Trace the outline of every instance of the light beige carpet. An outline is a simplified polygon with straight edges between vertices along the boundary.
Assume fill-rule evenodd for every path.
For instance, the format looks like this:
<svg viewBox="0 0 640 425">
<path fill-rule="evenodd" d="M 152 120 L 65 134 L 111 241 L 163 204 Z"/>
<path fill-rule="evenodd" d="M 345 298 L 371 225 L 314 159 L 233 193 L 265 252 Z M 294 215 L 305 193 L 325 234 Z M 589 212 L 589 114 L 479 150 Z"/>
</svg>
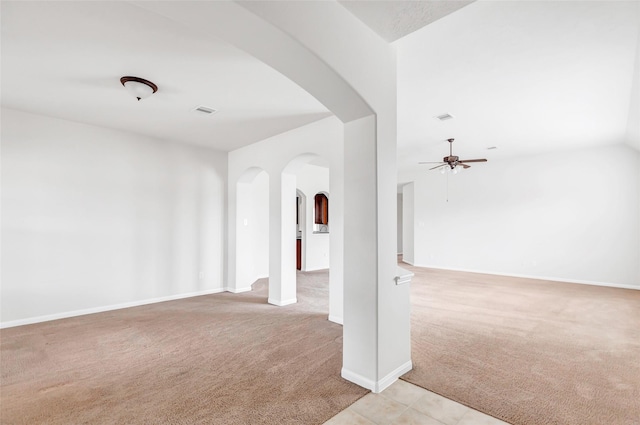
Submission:
<svg viewBox="0 0 640 425">
<path fill-rule="evenodd" d="M 412 282 L 412 355 L 414 370 L 403 376 L 405 380 L 516 425 L 640 425 L 640 291 L 410 267 L 402 265 L 417 274 Z"/>
<path fill-rule="evenodd" d="M 328 321 L 328 273 L 320 272 L 298 274 L 298 304 L 284 307 L 267 305 L 266 280 L 258 281 L 251 293 L 211 295 L 2 330 L 0 334 L 1 354 L 0 424 L 320 424 L 369 392 L 340 378 L 342 355 L 342 327 Z"/>
</svg>

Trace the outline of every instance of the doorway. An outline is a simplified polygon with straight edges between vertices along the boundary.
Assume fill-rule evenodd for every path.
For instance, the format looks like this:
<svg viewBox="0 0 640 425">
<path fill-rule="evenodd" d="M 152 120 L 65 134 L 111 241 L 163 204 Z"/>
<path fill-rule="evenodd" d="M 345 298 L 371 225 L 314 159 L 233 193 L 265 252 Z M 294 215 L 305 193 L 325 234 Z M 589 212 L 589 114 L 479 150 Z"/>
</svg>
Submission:
<svg viewBox="0 0 640 425">
<path fill-rule="evenodd" d="M 296 271 L 302 271 L 302 261 L 303 255 L 302 250 L 303 245 L 302 240 L 304 232 L 306 222 L 305 221 L 305 202 L 306 198 L 304 194 L 298 189 L 296 191 Z"/>
</svg>

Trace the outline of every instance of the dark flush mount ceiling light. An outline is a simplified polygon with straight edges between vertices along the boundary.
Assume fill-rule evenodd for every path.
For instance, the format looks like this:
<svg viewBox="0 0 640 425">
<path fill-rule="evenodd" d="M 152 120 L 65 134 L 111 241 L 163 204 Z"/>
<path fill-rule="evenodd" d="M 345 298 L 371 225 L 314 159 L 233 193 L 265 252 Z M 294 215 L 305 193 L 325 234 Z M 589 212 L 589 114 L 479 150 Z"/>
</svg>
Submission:
<svg viewBox="0 0 640 425">
<path fill-rule="evenodd" d="M 129 76 L 125 76 L 120 79 L 123 86 L 133 95 L 139 100 L 146 98 L 157 91 L 158 87 L 153 83 L 147 80 L 137 77 Z"/>
</svg>

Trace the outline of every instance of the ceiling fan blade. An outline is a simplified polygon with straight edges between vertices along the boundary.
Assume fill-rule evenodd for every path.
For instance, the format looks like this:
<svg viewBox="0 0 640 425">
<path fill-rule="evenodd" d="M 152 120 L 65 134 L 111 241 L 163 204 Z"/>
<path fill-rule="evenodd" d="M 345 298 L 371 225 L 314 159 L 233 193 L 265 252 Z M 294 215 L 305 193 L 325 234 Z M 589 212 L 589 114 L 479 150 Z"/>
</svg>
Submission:
<svg viewBox="0 0 640 425">
<path fill-rule="evenodd" d="M 458 166 L 459 165 L 461 166 L 465 169 L 472 167 L 469 165 L 464 164 L 459 162 Z"/>
<path fill-rule="evenodd" d="M 462 163 L 473 162 L 487 162 L 487 159 L 472 159 L 470 160 L 459 160 L 458 162 Z"/>
<path fill-rule="evenodd" d="M 436 162 L 420 162 L 417 164 L 441 164 L 442 162 L 443 161 L 440 161 Z"/>
<path fill-rule="evenodd" d="M 449 164 L 445 163 L 442 163 L 442 164 L 435 167 L 430 168 L 429 170 L 432 170 L 443 167 L 443 166 L 447 166 Z"/>
</svg>

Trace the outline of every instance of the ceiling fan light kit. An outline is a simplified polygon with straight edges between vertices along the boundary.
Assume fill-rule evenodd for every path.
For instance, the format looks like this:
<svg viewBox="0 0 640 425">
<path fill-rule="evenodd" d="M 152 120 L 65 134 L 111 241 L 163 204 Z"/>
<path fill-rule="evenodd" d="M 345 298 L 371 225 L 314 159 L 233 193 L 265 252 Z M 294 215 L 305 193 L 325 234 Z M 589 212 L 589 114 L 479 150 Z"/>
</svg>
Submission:
<svg viewBox="0 0 640 425">
<path fill-rule="evenodd" d="M 158 88 L 157 85 L 152 82 L 138 77 L 128 76 L 123 76 L 120 80 L 121 84 L 139 101 L 148 97 L 153 93 L 157 92 Z"/>
<path fill-rule="evenodd" d="M 445 174 L 448 170 L 451 174 L 457 174 L 463 170 L 464 170 L 464 167 L 457 166 L 453 168 L 445 167 L 440 167 L 440 172 L 441 174 Z"/>
</svg>

